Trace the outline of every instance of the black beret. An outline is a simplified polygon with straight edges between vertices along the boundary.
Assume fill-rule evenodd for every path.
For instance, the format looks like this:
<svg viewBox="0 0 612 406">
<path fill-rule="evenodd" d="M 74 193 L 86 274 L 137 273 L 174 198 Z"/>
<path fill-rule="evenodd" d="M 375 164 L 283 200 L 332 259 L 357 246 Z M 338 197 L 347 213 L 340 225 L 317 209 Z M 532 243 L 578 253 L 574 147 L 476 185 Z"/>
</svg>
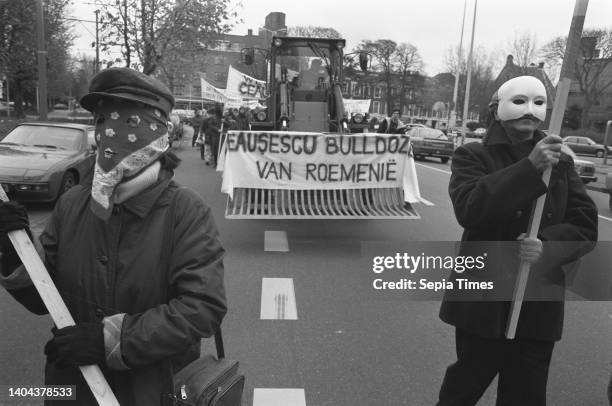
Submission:
<svg viewBox="0 0 612 406">
<path fill-rule="evenodd" d="M 89 93 L 81 98 L 80 103 L 82 107 L 92 112 L 96 110 L 98 100 L 109 97 L 138 102 L 160 109 L 167 117 L 174 106 L 174 98 L 170 91 L 163 83 L 156 79 L 141 72 L 129 68 L 121 67 L 113 67 L 101 71 L 92 78 L 89 89 Z"/>
</svg>

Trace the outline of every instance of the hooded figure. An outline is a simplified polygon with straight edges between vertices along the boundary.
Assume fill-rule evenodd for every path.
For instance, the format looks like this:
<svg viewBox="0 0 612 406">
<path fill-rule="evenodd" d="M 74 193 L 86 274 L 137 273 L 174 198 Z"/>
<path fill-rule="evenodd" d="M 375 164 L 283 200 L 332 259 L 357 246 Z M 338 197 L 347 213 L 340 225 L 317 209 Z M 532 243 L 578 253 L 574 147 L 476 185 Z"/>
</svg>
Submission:
<svg viewBox="0 0 612 406">
<path fill-rule="evenodd" d="M 124 406 L 159 405 L 173 392 L 172 374 L 198 357 L 201 338 L 213 336 L 226 312 L 223 278 L 223 251 L 210 210 L 196 193 L 175 183 L 172 174 L 180 161 L 168 149 L 167 121 L 174 99 L 165 86 L 155 79 L 129 68 L 111 68 L 102 71 L 92 79 L 90 93 L 82 98 L 82 105 L 94 113 L 96 120 L 96 137 L 99 148 L 92 185 L 76 185 L 60 197 L 39 239 L 45 264 L 76 325 L 52 330 L 53 336 L 45 346 L 45 385 L 75 386 L 76 403 L 81 406 L 94 406 L 98 404 L 77 367 L 83 365 L 98 364 L 120 404 Z M 19 259 L 11 263 L 0 261 L 0 284 L 29 310 L 37 314 L 47 314 L 46 309 Z M 0 243 L 9 229 L 28 228 L 26 208 L 0 204 Z M 73 405 L 75 400 L 48 400 L 49 405 Z"/>
<path fill-rule="evenodd" d="M 95 128 L 95 137 L 99 152 L 96 161 L 92 186 L 91 210 L 103 220 L 107 220 L 115 203 L 123 201 L 132 195 L 138 182 L 149 182 L 157 178 L 159 171 L 159 163 L 153 165 L 169 148 L 168 117 L 174 103 L 174 98 L 165 85 L 153 78 L 127 68 L 109 68 L 93 78 L 90 87 L 90 93 L 81 98 L 81 105 L 94 114 Z"/>
<path fill-rule="evenodd" d="M 457 361 L 447 369 L 439 396 L 439 406 L 456 406 L 475 405 L 495 376 L 499 374 L 497 405 L 546 405 L 546 384 L 554 343 L 562 337 L 565 276 L 562 265 L 572 262 L 592 249 L 597 238 L 597 209 L 573 167 L 572 158 L 562 152 L 561 139 L 556 135 L 548 135 L 537 129 L 546 118 L 546 91 L 541 81 L 531 76 L 521 76 L 503 83 L 492 98 L 491 107 L 492 122 L 482 143 L 471 143 L 458 147 L 453 154 L 449 191 L 457 221 L 464 228 L 460 255 L 487 252 L 486 268 L 474 274 L 461 274 L 471 280 L 493 283 L 494 290 L 446 291 L 439 318 L 455 327 Z M 515 339 L 505 339 L 505 333 L 517 271 L 521 260 L 532 264 L 525 301 L 522 307 Z M 537 239 L 525 237 L 534 202 L 543 194 L 547 195 Z M 542 180 L 542 172 L 552 165 L 552 173 L 548 187 Z M 457 280 L 457 274 L 453 272 L 451 280 Z"/>
</svg>

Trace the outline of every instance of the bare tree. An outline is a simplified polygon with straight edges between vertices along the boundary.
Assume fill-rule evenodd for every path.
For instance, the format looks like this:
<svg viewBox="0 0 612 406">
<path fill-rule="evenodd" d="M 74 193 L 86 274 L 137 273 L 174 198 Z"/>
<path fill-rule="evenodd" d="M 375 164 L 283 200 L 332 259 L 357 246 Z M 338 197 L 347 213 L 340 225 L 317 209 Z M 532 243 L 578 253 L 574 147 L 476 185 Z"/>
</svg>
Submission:
<svg viewBox="0 0 612 406">
<path fill-rule="evenodd" d="M 409 92 L 415 88 L 413 81 L 414 76 L 423 69 L 423 61 L 418 51 L 417 47 L 409 43 L 402 43 L 397 46 L 393 57 L 393 61 L 396 71 L 399 75 L 400 80 L 399 105 L 400 110 L 403 110 L 407 94 L 412 94 L 415 92 Z M 411 96 L 411 101 L 414 102 L 413 98 Z"/>
<path fill-rule="evenodd" d="M 390 112 L 393 106 L 393 97 L 391 93 L 393 83 L 395 60 L 394 60 L 397 48 L 397 43 L 388 39 L 375 40 L 377 41 L 365 40 L 358 46 L 358 49 L 369 53 L 373 58 L 373 66 L 375 70 L 381 74 L 381 82 L 386 84 L 386 100 L 387 112 Z"/>
<path fill-rule="evenodd" d="M 612 85 L 612 76 L 603 73 L 612 69 L 612 29 L 592 29 L 583 31 L 583 39 L 580 49 L 581 55 L 576 61 L 572 69 L 573 77 L 583 97 L 581 125 L 584 128 L 589 128 L 591 123 L 589 113 L 592 107 L 599 102 L 603 95 Z M 546 59 L 546 64 L 555 67 L 560 67 L 563 61 L 567 37 L 556 37 L 542 47 L 541 54 Z"/>
<path fill-rule="evenodd" d="M 472 54 L 472 76 L 470 90 L 470 101 L 468 109 L 473 112 L 478 112 L 481 118 L 486 117 L 488 103 L 495 89 L 493 89 L 494 81 L 501 68 L 500 59 L 500 54 L 496 52 L 489 53 L 484 47 L 477 47 Z M 455 75 L 457 71 L 457 64 L 459 63 L 460 70 L 457 106 L 463 106 L 464 102 L 467 73 L 467 62 L 465 54 L 460 62 L 457 61 L 457 48 L 449 48 L 446 53 L 445 60 L 448 72 Z"/>
<path fill-rule="evenodd" d="M 309 26 L 296 26 L 288 27 L 288 35 L 298 37 L 321 38 L 337 39 L 341 39 L 342 35 L 338 31 L 333 28 L 308 25 Z"/>
<path fill-rule="evenodd" d="M 208 47 L 218 39 L 218 35 L 229 31 L 232 23 L 237 17 L 237 13 L 231 9 L 230 0 L 117 0 L 101 5 L 104 12 L 102 31 L 106 38 L 105 47 L 120 46 L 127 66 L 140 67 L 145 74 L 151 74 L 156 71 L 170 52 L 173 58 L 177 58 L 176 45 L 180 45 L 180 54 L 191 56 L 198 53 L 204 53 Z M 137 56 L 138 62 L 132 60 Z"/>
<path fill-rule="evenodd" d="M 513 55 L 514 61 L 518 66 L 523 67 L 529 66 L 530 64 L 535 62 L 534 60 L 537 56 L 537 39 L 535 34 L 527 32 L 515 32 L 513 40 L 510 40 L 506 49 L 506 55 Z"/>
<path fill-rule="evenodd" d="M 25 116 L 24 104 L 36 105 L 36 87 L 38 83 L 37 62 L 37 39 L 36 24 L 32 23 L 36 20 L 35 1 L 0 1 L 0 71 L 7 77 L 17 116 L 21 117 Z M 74 39 L 67 24 L 66 18 L 69 0 L 58 0 L 44 3 L 45 48 L 47 52 L 48 70 L 49 96 L 57 98 L 66 94 L 68 89 L 64 84 L 67 77 L 66 71 L 69 67 L 69 61 L 67 49 Z"/>
</svg>

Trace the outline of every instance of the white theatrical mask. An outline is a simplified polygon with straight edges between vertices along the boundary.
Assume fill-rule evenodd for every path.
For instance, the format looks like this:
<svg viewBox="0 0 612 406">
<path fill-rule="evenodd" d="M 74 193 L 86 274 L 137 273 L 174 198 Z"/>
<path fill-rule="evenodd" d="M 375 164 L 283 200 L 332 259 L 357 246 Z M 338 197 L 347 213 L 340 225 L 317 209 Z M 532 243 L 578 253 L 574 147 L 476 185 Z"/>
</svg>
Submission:
<svg viewBox="0 0 612 406">
<path fill-rule="evenodd" d="M 526 115 L 531 115 L 544 122 L 546 116 L 546 102 L 547 104 L 546 90 L 543 83 L 538 79 L 532 76 L 521 76 L 512 79 L 502 84 L 498 90 L 498 103 L 497 114 L 500 120 L 503 121 L 518 119 Z"/>
</svg>

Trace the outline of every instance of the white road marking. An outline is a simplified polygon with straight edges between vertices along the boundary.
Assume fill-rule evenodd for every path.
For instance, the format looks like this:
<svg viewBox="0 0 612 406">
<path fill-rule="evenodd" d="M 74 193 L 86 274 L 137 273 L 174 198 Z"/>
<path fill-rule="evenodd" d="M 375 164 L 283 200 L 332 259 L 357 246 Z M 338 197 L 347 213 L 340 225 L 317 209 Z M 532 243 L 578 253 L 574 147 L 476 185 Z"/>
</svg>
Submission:
<svg viewBox="0 0 612 406">
<path fill-rule="evenodd" d="M 254 388 L 253 406 L 306 406 L 305 395 L 304 389 L 286 388 L 279 389 L 275 388 Z"/>
<path fill-rule="evenodd" d="M 297 320 L 297 310 L 294 287 L 293 278 L 262 278 L 261 304 L 260 311 L 260 320 Z"/>
<path fill-rule="evenodd" d="M 612 218 L 610 218 L 600 215 L 598 215 L 599 218 L 612 222 Z"/>
<path fill-rule="evenodd" d="M 432 170 L 441 172 L 449 175 L 452 174 L 450 171 L 443 170 L 435 167 L 427 166 L 429 165 L 424 165 L 419 163 L 415 163 L 416 165 L 424 167 Z"/>
<path fill-rule="evenodd" d="M 265 231 L 264 236 L 264 251 L 289 252 L 289 248 L 286 231 Z"/>
<path fill-rule="evenodd" d="M 447 174 L 452 174 L 450 171 L 446 171 L 438 168 L 427 166 L 429 165 L 425 165 L 417 163 L 415 164 L 432 170 L 441 172 Z M 599 218 L 612 222 L 612 218 L 607 217 L 600 215 L 598 215 Z"/>
</svg>

